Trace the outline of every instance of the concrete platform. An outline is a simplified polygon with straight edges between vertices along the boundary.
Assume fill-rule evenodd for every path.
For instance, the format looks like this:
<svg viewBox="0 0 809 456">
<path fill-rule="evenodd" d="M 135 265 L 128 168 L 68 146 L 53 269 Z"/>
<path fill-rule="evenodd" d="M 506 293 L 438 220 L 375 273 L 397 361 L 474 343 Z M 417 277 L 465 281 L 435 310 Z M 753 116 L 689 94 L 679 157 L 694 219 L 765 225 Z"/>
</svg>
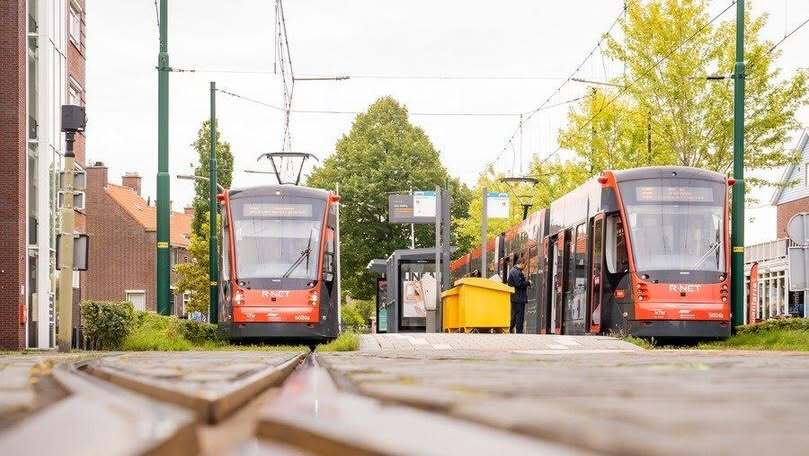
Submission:
<svg viewBox="0 0 809 456">
<path fill-rule="evenodd" d="M 598 353 L 608 351 L 638 351 L 643 350 L 635 345 L 609 336 L 569 336 L 522 334 L 496 334 L 430 333 L 392 333 L 388 334 L 365 334 L 360 336 L 360 352 L 410 351 L 480 351 L 558 353 L 576 352 L 581 353 Z"/>
</svg>

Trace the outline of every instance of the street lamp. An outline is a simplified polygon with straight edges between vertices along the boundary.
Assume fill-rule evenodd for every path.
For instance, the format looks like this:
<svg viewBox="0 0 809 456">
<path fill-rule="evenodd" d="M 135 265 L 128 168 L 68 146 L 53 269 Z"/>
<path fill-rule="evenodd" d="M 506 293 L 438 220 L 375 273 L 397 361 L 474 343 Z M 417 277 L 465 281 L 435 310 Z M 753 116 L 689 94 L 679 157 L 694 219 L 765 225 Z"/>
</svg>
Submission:
<svg viewBox="0 0 809 456">
<path fill-rule="evenodd" d="M 195 180 L 208 182 L 211 180 L 207 177 L 200 176 L 194 175 L 176 175 L 176 178 L 184 180 Z M 217 188 L 220 192 L 224 192 L 226 190 L 221 184 L 217 183 Z"/>
<path fill-rule="evenodd" d="M 529 184 L 533 186 L 538 183 L 538 179 L 533 177 L 527 176 L 512 176 L 508 177 L 503 177 L 499 178 L 499 181 L 507 184 L 511 189 L 511 183 L 525 183 Z M 520 204 L 523 210 L 523 214 L 522 218 L 524 221 L 527 217 L 529 209 L 534 205 L 530 203 L 524 203 L 521 196 L 514 194 L 520 202 Z"/>
<path fill-rule="evenodd" d="M 60 352 L 69 352 L 73 343 L 72 324 L 73 278 L 74 242 L 75 236 L 74 232 L 75 158 L 74 147 L 75 133 L 85 131 L 86 121 L 85 107 L 73 105 L 63 105 L 61 113 L 62 117 L 62 130 L 65 134 L 66 147 L 64 155 L 63 190 L 64 197 L 61 212 L 61 236 L 59 262 L 59 291 L 58 308 L 59 322 L 57 336 L 57 345 Z"/>
</svg>

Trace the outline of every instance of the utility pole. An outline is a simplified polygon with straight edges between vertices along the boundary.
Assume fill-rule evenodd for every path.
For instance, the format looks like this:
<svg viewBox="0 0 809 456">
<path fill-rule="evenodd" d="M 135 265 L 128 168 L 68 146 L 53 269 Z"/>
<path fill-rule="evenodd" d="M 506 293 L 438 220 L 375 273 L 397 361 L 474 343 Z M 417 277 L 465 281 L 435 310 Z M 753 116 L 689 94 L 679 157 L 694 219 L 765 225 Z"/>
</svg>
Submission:
<svg viewBox="0 0 809 456">
<path fill-rule="evenodd" d="M 732 323 L 734 327 L 744 323 L 744 288 L 745 284 L 744 265 L 744 212 L 745 206 L 744 155 L 744 111 L 745 93 L 744 32 L 744 10 L 746 1 L 738 1 L 736 5 L 736 58 L 734 78 L 734 120 L 733 147 L 734 157 L 733 168 L 735 183 L 732 189 L 731 252 L 731 303 Z"/>
<path fill-rule="evenodd" d="M 62 131 L 65 132 L 66 146 L 64 157 L 63 190 L 63 203 L 61 211 L 61 233 L 59 245 L 59 286 L 57 347 L 60 352 L 68 352 L 72 349 L 73 335 L 73 293 L 74 223 L 75 219 L 74 208 L 74 194 L 75 160 L 74 145 L 76 132 L 84 131 L 86 121 L 83 107 L 67 105 L 62 107 Z"/>
<path fill-rule="evenodd" d="M 218 323 L 218 240 L 217 238 L 218 230 L 217 183 L 217 130 L 215 106 L 216 94 L 216 82 L 210 81 L 210 128 L 209 187 L 209 265 L 210 297 L 209 323 Z"/>
<path fill-rule="evenodd" d="M 427 328 L 427 332 L 443 332 L 440 325 L 441 299 L 441 292 L 442 288 L 441 279 L 441 245 L 442 193 L 441 187 L 436 184 L 435 191 L 435 199 L 436 203 L 435 214 L 435 265 L 436 293 L 434 328 Z"/>
<path fill-rule="evenodd" d="M 487 254 L 486 249 L 487 245 L 488 219 L 487 211 L 488 201 L 488 191 L 487 187 L 482 187 L 482 201 L 481 224 L 481 233 L 480 256 L 481 262 L 480 273 L 482 278 L 487 278 Z"/>
<path fill-rule="evenodd" d="M 72 347 L 72 334 L 73 268 L 74 245 L 73 241 L 74 225 L 74 170 L 75 156 L 73 148 L 75 132 L 66 132 L 66 150 L 64 156 L 63 206 L 61 216 L 62 225 L 61 230 L 60 250 L 59 297 L 58 303 L 59 321 L 57 337 L 57 344 L 59 352 L 69 352 Z"/>
<path fill-rule="evenodd" d="M 157 312 L 162 315 L 167 315 L 171 314 L 170 303 L 170 252 L 169 248 L 170 232 L 170 187 L 168 146 L 169 134 L 169 74 L 170 70 L 167 42 L 167 7 L 168 0 L 160 0 L 159 28 L 160 44 L 158 59 L 158 161 L 157 186 L 157 222 L 156 237 L 157 243 L 156 260 L 156 288 Z"/>
</svg>

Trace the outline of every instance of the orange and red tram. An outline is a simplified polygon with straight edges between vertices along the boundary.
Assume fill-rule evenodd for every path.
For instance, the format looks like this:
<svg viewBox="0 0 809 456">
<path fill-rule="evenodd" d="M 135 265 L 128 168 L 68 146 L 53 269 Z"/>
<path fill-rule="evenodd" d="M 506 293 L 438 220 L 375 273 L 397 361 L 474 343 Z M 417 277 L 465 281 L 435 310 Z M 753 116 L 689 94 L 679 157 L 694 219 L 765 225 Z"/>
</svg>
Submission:
<svg viewBox="0 0 809 456">
<path fill-rule="evenodd" d="M 728 179 L 721 174 L 688 167 L 648 167 L 617 171 L 605 171 L 487 243 L 495 249 L 490 257 L 494 262 L 486 271 L 505 278 L 510 267 L 520 257 L 525 259 L 525 272 L 532 282 L 526 307 L 526 332 L 559 334 L 616 333 L 659 338 L 724 338 L 730 334 Z M 473 251 L 451 263 L 452 279 L 474 274 Z"/>
<path fill-rule="evenodd" d="M 316 342 L 338 337 L 340 320 L 338 238 L 338 195 L 328 191 L 291 185 L 270 185 L 251 188 L 228 190 L 218 196 L 222 204 L 222 244 L 219 317 L 220 325 L 232 340 L 302 340 Z"/>
</svg>

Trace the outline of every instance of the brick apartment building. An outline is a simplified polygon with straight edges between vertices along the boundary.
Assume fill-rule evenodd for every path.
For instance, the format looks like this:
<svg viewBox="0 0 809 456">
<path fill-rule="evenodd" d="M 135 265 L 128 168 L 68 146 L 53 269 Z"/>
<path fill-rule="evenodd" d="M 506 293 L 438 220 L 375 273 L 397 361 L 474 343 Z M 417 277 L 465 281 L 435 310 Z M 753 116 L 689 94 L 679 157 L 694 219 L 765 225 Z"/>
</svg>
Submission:
<svg viewBox="0 0 809 456">
<path fill-rule="evenodd" d="M 57 217 L 58 172 L 62 167 L 64 136 L 61 132 L 60 113 L 62 104 L 84 105 L 85 91 L 85 0 L 0 0 L 0 155 L 3 159 L 3 169 L 0 173 L 0 302 L 0 349 L 47 348 L 54 346 L 54 307 L 58 291 L 55 270 L 55 240 L 59 221 Z M 77 133 L 75 148 L 77 167 L 82 168 L 85 157 L 85 136 Z M 84 211 L 79 209 L 76 218 L 76 231 L 82 232 L 85 225 Z M 77 275 L 72 292 L 77 306 L 80 279 Z M 78 312 L 74 311 L 74 327 L 78 324 Z"/>
<path fill-rule="evenodd" d="M 89 262 L 92 274 L 86 275 L 82 281 L 82 291 L 84 299 L 113 300 L 130 300 L 138 310 L 155 310 L 156 304 L 156 207 L 141 196 L 141 177 L 134 173 L 128 173 L 122 177 L 122 186 L 108 182 L 108 170 L 102 163 L 98 162 L 87 168 L 88 182 L 86 194 L 87 200 L 87 229 L 91 242 Z M 171 263 L 186 262 L 190 259 L 187 250 L 193 215 L 193 209 L 189 208 L 183 213 L 171 212 Z M 183 296 L 176 296 L 172 307 L 175 314 L 183 314 Z"/>
</svg>

